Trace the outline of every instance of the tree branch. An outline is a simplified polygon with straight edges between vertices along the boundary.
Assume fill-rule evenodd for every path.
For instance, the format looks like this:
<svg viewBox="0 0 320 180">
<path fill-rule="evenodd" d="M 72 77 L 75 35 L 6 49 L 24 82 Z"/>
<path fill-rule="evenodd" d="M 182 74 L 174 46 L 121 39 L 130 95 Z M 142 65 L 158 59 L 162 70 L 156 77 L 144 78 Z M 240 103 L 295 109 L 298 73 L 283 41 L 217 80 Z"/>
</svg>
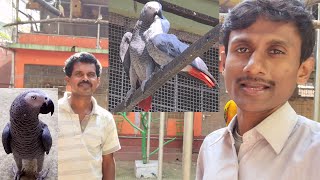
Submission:
<svg viewBox="0 0 320 180">
<path fill-rule="evenodd" d="M 65 18 L 53 18 L 49 19 L 45 19 L 33 21 L 25 21 L 12 23 L 6 24 L 2 27 L 5 27 L 17 25 L 23 24 L 38 23 L 55 23 L 59 22 L 72 23 L 91 24 L 95 24 L 108 25 L 109 23 L 110 22 L 105 20 L 83 19 L 79 18 L 75 19 Z"/>
</svg>

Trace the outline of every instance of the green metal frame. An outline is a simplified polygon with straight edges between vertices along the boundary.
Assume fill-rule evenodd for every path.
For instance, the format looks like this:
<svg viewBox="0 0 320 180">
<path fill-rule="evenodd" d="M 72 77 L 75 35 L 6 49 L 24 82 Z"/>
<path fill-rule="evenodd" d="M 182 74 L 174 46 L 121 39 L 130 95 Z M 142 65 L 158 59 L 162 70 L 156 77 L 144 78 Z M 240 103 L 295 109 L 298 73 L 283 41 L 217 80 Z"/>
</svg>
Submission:
<svg viewBox="0 0 320 180">
<path fill-rule="evenodd" d="M 130 121 L 126 115 L 128 113 L 124 112 L 118 112 L 118 114 L 122 116 L 132 127 L 139 131 L 140 131 L 142 138 L 142 143 L 141 147 L 142 153 L 142 158 L 143 164 L 146 164 L 147 162 L 147 130 L 149 125 L 147 119 L 148 116 L 147 116 L 149 112 L 140 112 L 140 121 L 143 127 L 143 129 L 142 129 L 138 127 Z M 163 144 L 163 146 L 175 140 L 177 138 L 175 137 L 174 137 Z M 149 154 L 149 157 L 159 151 L 159 147 Z"/>
</svg>

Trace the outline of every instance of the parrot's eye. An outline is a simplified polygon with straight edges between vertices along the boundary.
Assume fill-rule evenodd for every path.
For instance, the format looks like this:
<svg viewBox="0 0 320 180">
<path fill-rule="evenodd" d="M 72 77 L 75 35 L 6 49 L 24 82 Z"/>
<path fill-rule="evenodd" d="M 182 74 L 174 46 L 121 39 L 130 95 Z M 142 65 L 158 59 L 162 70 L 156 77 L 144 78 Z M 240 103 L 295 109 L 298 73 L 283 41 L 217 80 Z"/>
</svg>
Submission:
<svg viewBox="0 0 320 180">
<path fill-rule="evenodd" d="M 32 100 L 36 100 L 37 97 L 35 96 L 31 96 L 31 97 Z"/>
</svg>

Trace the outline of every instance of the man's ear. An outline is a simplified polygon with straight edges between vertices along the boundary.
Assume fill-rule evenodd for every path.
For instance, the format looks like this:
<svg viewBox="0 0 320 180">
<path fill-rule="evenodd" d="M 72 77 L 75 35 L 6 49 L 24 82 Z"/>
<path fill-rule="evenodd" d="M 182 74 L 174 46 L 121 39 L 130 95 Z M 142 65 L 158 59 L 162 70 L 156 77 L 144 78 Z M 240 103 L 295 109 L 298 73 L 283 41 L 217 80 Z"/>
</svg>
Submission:
<svg viewBox="0 0 320 180">
<path fill-rule="evenodd" d="M 222 74 L 224 77 L 225 69 L 226 55 L 225 51 L 221 51 L 220 54 L 221 64 L 222 70 Z"/>
<path fill-rule="evenodd" d="M 303 85 L 301 84 L 306 84 L 314 68 L 314 65 L 315 61 L 314 57 L 310 57 L 304 61 L 300 66 L 298 70 L 297 77 L 297 84 Z"/>
<path fill-rule="evenodd" d="M 70 81 L 70 77 L 66 76 L 65 77 L 64 79 L 67 84 L 68 85 Z"/>
<path fill-rule="evenodd" d="M 101 79 L 100 77 L 97 77 L 97 87 L 101 86 L 100 85 Z"/>
</svg>

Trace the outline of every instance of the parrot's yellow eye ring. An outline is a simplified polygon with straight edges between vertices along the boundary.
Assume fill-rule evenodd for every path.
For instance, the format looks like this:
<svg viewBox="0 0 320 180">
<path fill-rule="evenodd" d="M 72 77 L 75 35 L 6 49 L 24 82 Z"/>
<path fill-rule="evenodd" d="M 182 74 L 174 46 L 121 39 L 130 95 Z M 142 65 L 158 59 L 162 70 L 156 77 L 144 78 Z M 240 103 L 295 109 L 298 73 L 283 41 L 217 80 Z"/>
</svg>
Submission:
<svg viewBox="0 0 320 180">
<path fill-rule="evenodd" d="M 33 100 L 36 100 L 36 96 L 31 96 L 32 101 Z"/>
</svg>

